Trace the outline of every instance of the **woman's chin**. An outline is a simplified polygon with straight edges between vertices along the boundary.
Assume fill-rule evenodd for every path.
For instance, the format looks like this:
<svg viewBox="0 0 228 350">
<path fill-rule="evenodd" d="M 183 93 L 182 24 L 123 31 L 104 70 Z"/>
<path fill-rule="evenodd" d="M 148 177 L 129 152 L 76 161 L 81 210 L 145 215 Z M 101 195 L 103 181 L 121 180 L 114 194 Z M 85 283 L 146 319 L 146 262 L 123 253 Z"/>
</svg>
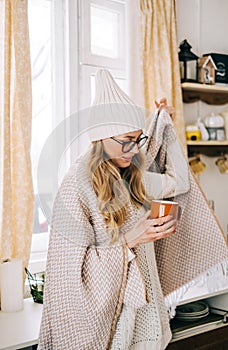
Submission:
<svg viewBox="0 0 228 350">
<path fill-rule="evenodd" d="M 124 168 L 129 167 L 132 161 L 132 159 L 119 158 L 115 158 L 114 160 L 113 158 L 113 162 L 117 167 L 121 168 Z"/>
<path fill-rule="evenodd" d="M 125 168 L 130 166 L 131 162 L 130 160 L 126 161 L 128 160 L 125 160 L 118 162 L 118 167 L 121 168 Z"/>
</svg>

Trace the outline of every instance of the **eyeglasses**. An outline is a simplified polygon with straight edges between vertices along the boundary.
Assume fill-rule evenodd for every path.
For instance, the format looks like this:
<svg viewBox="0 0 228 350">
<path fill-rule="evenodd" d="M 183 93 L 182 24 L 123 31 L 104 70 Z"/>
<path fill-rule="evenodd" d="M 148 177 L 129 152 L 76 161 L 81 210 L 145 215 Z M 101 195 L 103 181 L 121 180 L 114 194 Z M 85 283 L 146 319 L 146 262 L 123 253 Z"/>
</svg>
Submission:
<svg viewBox="0 0 228 350">
<path fill-rule="evenodd" d="M 148 138 L 148 136 L 144 135 L 145 136 L 141 137 L 135 141 L 122 141 L 118 140 L 113 137 L 109 137 L 113 140 L 122 145 L 122 152 L 125 153 L 130 152 L 137 144 L 138 149 L 142 148 L 145 144 Z"/>
</svg>

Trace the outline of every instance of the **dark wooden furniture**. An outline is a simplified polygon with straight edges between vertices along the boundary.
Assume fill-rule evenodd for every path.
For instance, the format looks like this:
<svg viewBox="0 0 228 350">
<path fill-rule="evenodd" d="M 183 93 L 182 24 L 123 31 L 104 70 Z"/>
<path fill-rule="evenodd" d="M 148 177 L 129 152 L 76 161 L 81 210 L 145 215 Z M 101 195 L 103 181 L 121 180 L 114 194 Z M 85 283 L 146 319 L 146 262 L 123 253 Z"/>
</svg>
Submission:
<svg viewBox="0 0 228 350">
<path fill-rule="evenodd" d="M 170 343 L 166 349 L 169 350 L 228 350 L 228 324 L 226 324 L 222 326 L 212 330 L 190 337 L 174 341 Z"/>
</svg>

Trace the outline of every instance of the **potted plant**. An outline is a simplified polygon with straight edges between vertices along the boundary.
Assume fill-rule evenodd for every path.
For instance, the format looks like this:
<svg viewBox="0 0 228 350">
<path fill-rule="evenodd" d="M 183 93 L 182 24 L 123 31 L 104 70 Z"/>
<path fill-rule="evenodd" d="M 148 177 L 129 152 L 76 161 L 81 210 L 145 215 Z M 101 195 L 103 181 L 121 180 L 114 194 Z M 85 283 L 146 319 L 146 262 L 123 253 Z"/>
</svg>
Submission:
<svg viewBox="0 0 228 350">
<path fill-rule="evenodd" d="M 41 303 L 43 303 L 43 295 L 44 289 L 45 275 L 42 271 L 42 273 L 37 273 L 31 274 L 27 268 L 25 268 L 25 272 L 26 272 L 30 288 L 30 291 L 33 298 L 34 302 Z"/>
</svg>

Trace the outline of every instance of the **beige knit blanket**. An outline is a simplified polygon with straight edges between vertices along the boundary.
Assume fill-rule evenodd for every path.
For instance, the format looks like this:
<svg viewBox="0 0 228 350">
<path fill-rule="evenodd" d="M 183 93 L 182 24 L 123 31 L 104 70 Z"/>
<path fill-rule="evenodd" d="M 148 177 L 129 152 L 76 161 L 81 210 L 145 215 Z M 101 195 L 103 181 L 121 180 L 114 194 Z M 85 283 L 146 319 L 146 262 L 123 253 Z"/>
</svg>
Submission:
<svg viewBox="0 0 228 350">
<path fill-rule="evenodd" d="M 70 350 L 104 350 L 109 348 L 115 330 L 116 322 L 123 304 L 136 308 L 143 307 L 148 301 L 144 283 L 135 258 L 128 264 L 126 247 L 120 242 L 111 246 L 106 238 L 105 225 L 98 213 L 96 198 L 85 172 L 81 169 L 74 167 L 65 178 L 58 193 L 54 207 L 47 264 L 43 312 L 39 342 L 39 350 L 63 349 Z M 192 174 L 190 174 L 191 189 L 188 193 L 175 198 L 183 208 L 183 212 L 176 234 L 168 238 L 156 242 L 156 254 L 159 273 L 164 296 L 195 278 L 214 265 L 228 258 L 228 250 L 221 230 L 201 191 Z M 150 138 L 147 153 L 148 169 L 153 170 L 155 163 L 160 166 L 160 171 L 164 170 L 167 146 L 177 138 L 168 116 L 162 114 L 158 117 L 153 119 L 149 130 Z"/>
<path fill-rule="evenodd" d="M 180 221 L 178 224 L 176 234 L 166 239 L 160 240 L 155 242 L 155 247 L 157 260 L 158 270 L 163 292 L 165 296 L 181 286 L 194 279 L 214 265 L 228 259 L 227 241 L 219 223 L 209 205 L 207 200 L 191 170 L 189 168 L 190 190 L 188 193 L 180 195 L 175 198 L 183 209 Z M 153 118 L 149 128 L 150 140 L 149 146 L 147 152 L 147 165 L 148 169 L 153 169 L 154 159 L 160 166 L 161 173 L 164 169 L 166 150 L 170 143 L 176 140 L 176 135 L 173 130 L 169 115 L 165 113 L 161 113 L 158 118 Z"/>
</svg>

